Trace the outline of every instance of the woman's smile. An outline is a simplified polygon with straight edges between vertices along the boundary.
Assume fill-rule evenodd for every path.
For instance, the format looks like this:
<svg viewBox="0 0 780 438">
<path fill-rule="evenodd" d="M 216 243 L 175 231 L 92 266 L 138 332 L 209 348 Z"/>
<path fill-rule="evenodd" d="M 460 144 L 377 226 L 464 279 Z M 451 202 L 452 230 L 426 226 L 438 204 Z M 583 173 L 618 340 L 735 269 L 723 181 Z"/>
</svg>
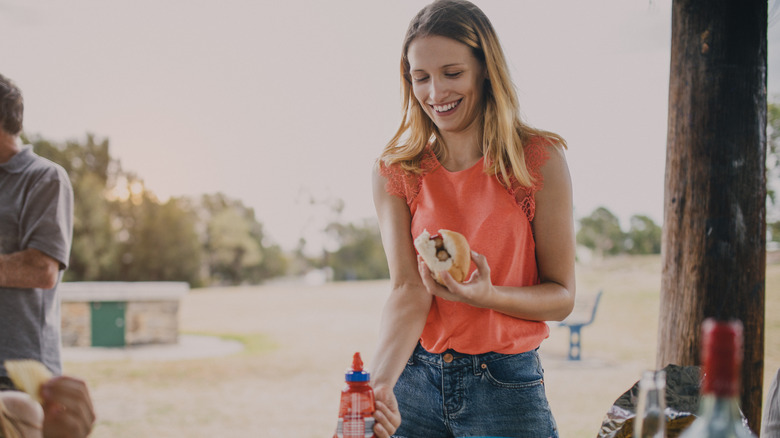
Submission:
<svg viewBox="0 0 780 438">
<path fill-rule="evenodd" d="M 461 103 L 462 99 L 445 104 L 435 105 L 430 105 L 438 115 L 446 115 L 451 114 L 460 103 Z"/>
</svg>

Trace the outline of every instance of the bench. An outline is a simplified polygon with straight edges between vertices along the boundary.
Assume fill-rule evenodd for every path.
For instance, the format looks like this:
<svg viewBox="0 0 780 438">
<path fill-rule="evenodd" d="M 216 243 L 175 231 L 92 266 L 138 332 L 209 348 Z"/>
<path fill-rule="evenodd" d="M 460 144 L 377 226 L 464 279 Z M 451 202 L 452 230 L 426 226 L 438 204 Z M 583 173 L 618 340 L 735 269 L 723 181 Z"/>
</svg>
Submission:
<svg viewBox="0 0 780 438">
<path fill-rule="evenodd" d="M 574 309 L 569 316 L 562 321 L 559 325 L 564 326 L 569 328 L 569 341 L 568 360 L 581 360 L 581 328 L 593 323 L 602 293 L 602 290 L 595 294 L 577 294 L 575 301 Z"/>
</svg>

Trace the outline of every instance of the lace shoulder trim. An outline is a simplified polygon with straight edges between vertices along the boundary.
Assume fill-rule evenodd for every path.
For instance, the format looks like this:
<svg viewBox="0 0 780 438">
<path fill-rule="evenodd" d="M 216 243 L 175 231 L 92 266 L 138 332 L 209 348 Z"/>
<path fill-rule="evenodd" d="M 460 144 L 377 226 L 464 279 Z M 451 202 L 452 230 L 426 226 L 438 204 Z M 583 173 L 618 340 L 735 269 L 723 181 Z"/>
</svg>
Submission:
<svg viewBox="0 0 780 438">
<path fill-rule="evenodd" d="M 429 173 L 438 167 L 439 163 L 434 154 L 430 149 L 426 149 L 421 158 L 420 163 L 420 173 L 416 173 L 404 170 L 398 163 L 387 166 L 384 162 L 380 161 L 379 166 L 380 175 L 384 176 L 387 180 L 385 187 L 386 191 L 391 195 L 398 196 L 406 200 L 407 204 L 410 205 L 420 192 L 423 178 Z"/>
<path fill-rule="evenodd" d="M 517 204 L 521 208 L 528 218 L 529 222 L 533 221 L 535 214 L 535 193 L 542 189 L 544 183 L 541 171 L 541 168 L 549 158 L 548 143 L 540 139 L 532 139 L 524 148 L 524 156 L 527 168 L 534 181 L 530 187 L 522 186 L 512 174 L 510 178 L 511 185 L 508 189 L 509 193 L 514 197 Z"/>
</svg>

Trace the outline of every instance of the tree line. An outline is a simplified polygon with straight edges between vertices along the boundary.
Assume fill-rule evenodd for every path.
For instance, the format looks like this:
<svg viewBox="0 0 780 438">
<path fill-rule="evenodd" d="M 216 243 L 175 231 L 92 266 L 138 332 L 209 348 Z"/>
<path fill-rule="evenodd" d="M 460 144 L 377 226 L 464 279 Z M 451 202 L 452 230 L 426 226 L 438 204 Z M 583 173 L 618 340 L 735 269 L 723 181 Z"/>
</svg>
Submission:
<svg viewBox="0 0 780 438">
<path fill-rule="evenodd" d="M 267 236 L 253 209 L 222 193 L 206 194 L 196 197 L 173 197 L 165 201 L 159 200 L 138 175 L 123 169 L 119 161 L 111 156 L 108 139 L 97 139 L 89 133 L 83 141 L 53 142 L 41 137 L 22 136 L 23 142 L 32 145 L 36 153 L 61 165 L 68 172 L 74 191 L 74 212 L 73 241 L 69 267 L 64 276 L 64 281 L 186 281 L 193 287 L 212 285 L 258 284 L 273 278 L 303 274 L 312 269 L 328 269 L 333 280 L 387 278 L 389 274 L 377 227 L 369 222 L 354 224 L 331 223 L 325 231 L 339 248 L 315 257 L 304 255 L 305 240 L 295 251 L 287 253 Z"/>
<path fill-rule="evenodd" d="M 251 207 L 222 193 L 205 194 L 197 197 L 173 197 L 165 201 L 159 200 L 138 175 L 123 169 L 119 161 L 110 156 L 109 141 L 88 134 L 83 141 L 52 142 L 41 137 L 23 137 L 23 141 L 33 145 L 35 152 L 63 166 L 70 176 L 76 201 L 74 207 L 74 236 L 69 269 L 65 272 L 65 281 L 186 281 L 193 287 L 217 285 L 258 284 L 274 278 L 301 275 L 313 269 L 325 270 L 336 281 L 388 278 L 389 272 L 376 220 L 346 223 L 338 219 L 343 205 L 334 204 L 335 218 L 323 231 L 334 244 L 333 249 L 314 256 L 304 253 L 305 242 L 302 238 L 296 250 L 285 251 L 270 239 Z M 588 216 L 578 219 L 577 244 L 590 249 L 598 258 L 625 254 L 658 254 L 661 250 L 661 226 L 645 215 L 631 216 L 628 231 L 623 230 L 617 217 L 605 207 L 598 207 Z M 770 103 L 768 114 L 767 150 L 767 228 L 772 239 L 780 243 L 780 202 L 776 202 L 775 185 L 780 179 L 780 106 Z"/>
<path fill-rule="evenodd" d="M 624 254 L 660 254 L 661 250 L 662 230 L 652 219 L 644 215 L 635 215 L 630 218 L 629 230 L 625 231 L 621 228 L 619 220 L 614 214 L 605 207 L 598 207 L 590 215 L 579 220 L 579 228 L 576 234 L 576 241 L 578 245 L 589 249 L 599 258 Z"/>
</svg>

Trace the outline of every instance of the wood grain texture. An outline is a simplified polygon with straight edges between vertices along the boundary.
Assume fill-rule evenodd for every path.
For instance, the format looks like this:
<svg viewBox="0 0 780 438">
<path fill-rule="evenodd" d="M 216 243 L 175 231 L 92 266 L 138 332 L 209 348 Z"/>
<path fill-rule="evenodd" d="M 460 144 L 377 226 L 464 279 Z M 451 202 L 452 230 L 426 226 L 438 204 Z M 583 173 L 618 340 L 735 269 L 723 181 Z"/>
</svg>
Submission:
<svg viewBox="0 0 780 438">
<path fill-rule="evenodd" d="M 763 374 L 765 271 L 766 134 L 767 2 L 756 0 L 674 0 L 673 7 L 663 245 L 663 271 L 657 364 L 660 368 L 669 363 L 680 365 L 699 364 L 699 343 L 701 322 L 708 317 L 741 319 L 745 329 L 745 350 L 742 380 L 742 407 L 753 431 L 760 430 Z"/>
</svg>

